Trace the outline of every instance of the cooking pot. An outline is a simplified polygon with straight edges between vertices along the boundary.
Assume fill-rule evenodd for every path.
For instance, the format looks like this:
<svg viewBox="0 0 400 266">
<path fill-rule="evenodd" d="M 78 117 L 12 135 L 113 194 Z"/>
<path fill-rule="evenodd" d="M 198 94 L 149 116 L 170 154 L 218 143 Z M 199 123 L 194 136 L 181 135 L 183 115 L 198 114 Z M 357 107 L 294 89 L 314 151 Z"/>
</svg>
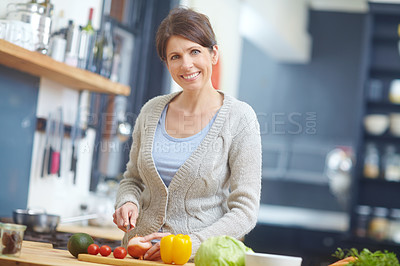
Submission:
<svg viewBox="0 0 400 266">
<path fill-rule="evenodd" d="M 98 217 L 98 214 L 93 214 L 62 219 L 61 220 L 59 215 L 48 214 L 44 211 L 33 210 L 27 209 L 28 210 L 21 209 L 17 209 L 13 211 L 13 217 L 14 223 L 26 225 L 28 230 L 41 233 L 50 233 L 55 231 L 59 223 L 67 223 L 85 220 L 94 219 Z"/>
</svg>

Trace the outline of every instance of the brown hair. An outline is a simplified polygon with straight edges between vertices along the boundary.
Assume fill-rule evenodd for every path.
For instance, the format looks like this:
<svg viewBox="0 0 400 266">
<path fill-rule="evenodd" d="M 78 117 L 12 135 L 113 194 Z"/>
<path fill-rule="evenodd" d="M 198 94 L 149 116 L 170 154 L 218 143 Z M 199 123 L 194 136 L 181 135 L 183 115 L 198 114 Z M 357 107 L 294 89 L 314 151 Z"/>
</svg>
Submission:
<svg viewBox="0 0 400 266">
<path fill-rule="evenodd" d="M 162 61 L 166 61 L 166 49 L 167 43 L 170 37 L 175 35 L 183 37 L 204 47 L 210 48 L 212 50 L 213 46 L 217 44 L 214 32 L 207 16 L 187 8 L 179 7 L 171 10 L 168 16 L 161 22 L 156 35 L 156 44 L 157 52 Z"/>
</svg>

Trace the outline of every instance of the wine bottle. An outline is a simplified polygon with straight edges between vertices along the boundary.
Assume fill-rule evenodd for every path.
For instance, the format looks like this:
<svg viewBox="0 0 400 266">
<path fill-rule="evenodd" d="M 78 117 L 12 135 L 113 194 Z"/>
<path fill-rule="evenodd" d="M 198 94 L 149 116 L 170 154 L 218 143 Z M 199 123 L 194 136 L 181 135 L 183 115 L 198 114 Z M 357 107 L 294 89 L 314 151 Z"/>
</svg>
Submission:
<svg viewBox="0 0 400 266">
<path fill-rule="evenodd" d="M 93 9 L 94 8 L 90 8 L 89 13 L 88 22 L 86 26 L 81 29 L 79 41 L 78 58 L 78 67 L 84 69 L 90 69 L 89 62 L 92 62 L 94 45 L 95 43 L 95 32 L 92 25 Z"/>
<path fill-rule="evenodd" d="M 104 26 L 104 30 L 102 36 L 102 54 L 101 58 L 100 75 L 109 78 L 111 74 L 113 61 L 114 52 L 114 48 L 112 32 L 111 23 L 107 21 Z"/>
<path fill-rule="evenodd" d="M 97 34 L 96 39 L 96 45 L 95 43 L 93 62 L 91 65 L 90 71 L 97 73 L 109 79 L 111 75 L 113 61 L 114 51 L 114 46 L 112 33 L 111 22 L 106 21 L 102 30 Z"/>
</svg>

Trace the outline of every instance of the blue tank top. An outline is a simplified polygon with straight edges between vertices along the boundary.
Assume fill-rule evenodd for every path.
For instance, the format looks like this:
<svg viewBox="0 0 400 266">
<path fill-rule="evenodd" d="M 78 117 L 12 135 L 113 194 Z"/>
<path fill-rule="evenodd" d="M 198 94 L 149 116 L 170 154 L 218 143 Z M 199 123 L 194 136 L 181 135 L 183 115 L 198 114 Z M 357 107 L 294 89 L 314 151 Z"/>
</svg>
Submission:
<svg viewBox="0 0 400 266">
<path fill-rule="evenodd" d="M 174 175 L 182 165 L 196 149 L 208 132 L 214 121 L 218 113 L 214 116 L 207 126 L 204 127 L 201 131 L 196 134 L 186 138 L 176 138 L 169 136 L 166 130 L 165 122 L 168 106 L 167 104 L 162 113 L 157 126 L 154 139 L 152 155 L 157 171 L 167 187 L 168 187 Z"/>
</svg>

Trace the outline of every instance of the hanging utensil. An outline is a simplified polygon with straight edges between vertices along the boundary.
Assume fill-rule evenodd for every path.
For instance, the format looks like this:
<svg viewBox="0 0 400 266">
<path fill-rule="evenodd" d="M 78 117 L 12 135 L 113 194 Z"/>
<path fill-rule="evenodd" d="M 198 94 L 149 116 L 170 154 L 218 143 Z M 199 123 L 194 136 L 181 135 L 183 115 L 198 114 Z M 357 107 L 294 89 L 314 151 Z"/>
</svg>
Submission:
<svg viewBox="0 0 400 266">
<path fill-rule="evenodd" d="M 49 157 L 50 139 L 51 124 L 52 116 L 51 118 L 51 113 L 49 113 L 46 124 L 45 137 L 45 143 L 44 147 L 42 163 L 41 171 L 41 175 L 42 179 L 44 176 L 46 164 L 47 166 L 48 164 Z M 47 164 L 46 163 L 47 161 Z"/>
<path fill-rule="evenodd" d="M 62 109 L 60 108 L 59 107 L 55 115 L 56 119 L 55 119 L 53 124 L 52 125 L 53 133 L 52 138 L 52 142 L 50 148 L 50 155 L 51 160 L 50 167 L 50 174 L 58 174 L 59 177 L 60 175 L 59 171 L 60 169 L 60 152 L 62 147 L 63 131 L 62 114 Z"/>
<path fill-rule="evenodd" d="M 70 170 L 73 171 L 74 176 L 73 177 L 73 184 L 76 184 L 76 173 L 77 155 L 78 147 L 77 138 L 80 138 L 81 133 L 80 124 L 80 115 L 81 117 L 80 111 L 80 107 L 82 95 L 82 91 L 79 92 L 78 107 L 75 122 L 75 123 L 71 130 L 71 143 L 72 147 L 71 164 Z"/>
<path fill-rule="evenodd" d="M 63 113 L 62 108 L 59 108 L 59 133 L 60 131 L 59 138 L 59 155 L 58 172 L 58 177 L 61 177 L 61 167 L 62 155 L 61 157 L 62 152 L 64 136 L 64 130 Z"/>
</svg>

